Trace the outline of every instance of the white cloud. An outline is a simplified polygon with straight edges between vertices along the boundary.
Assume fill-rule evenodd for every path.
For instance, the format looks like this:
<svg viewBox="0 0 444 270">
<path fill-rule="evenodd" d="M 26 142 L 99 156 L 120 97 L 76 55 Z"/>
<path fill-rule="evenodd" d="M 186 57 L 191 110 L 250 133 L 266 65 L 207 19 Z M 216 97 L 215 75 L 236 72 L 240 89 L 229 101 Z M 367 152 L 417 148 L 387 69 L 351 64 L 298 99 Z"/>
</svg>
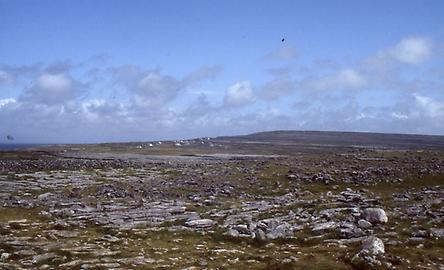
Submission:
<svg viewBox="0 0 444 270">
<path fill-rule="evenodd" d="M 36 86 L 42 89 L 46 89 L 47 90 L 56 92 L 63 91 L 72 87 L 72 80 L 65 75 L 63 74 L 43 74 L 37 79 L 37 83 Z"/>
<path fill-rule="evenodd" d="M 205 66 L 190 73 L 181 79 L 176 77 L 161 73 L 160 69 L 150 70 L 145 70 L 137 66 L 132 65 L 128 65 L 113 69 L 113 73 L 114 77 L 119 84 L 123 85 L 128 94 L 130 100 L 135 106 L 139 108 L 141 113 L 146 114 L 146 110 L 154 110 L 165 109 L 169 103 L 176 99 L 179 93 L 189 89 L 205 80 L 215 78 L 222 68 L 218 66 Z"/>
<path fill-rule="evenodd" d="M 146 106 L 159 106 L 168 102 L 172 100 L 184 86 L 181 83 L 181 82 L 170 76 L 161 74 L 156 72 L 149 72 L 137 82 L 135 90 L 136 96 L 137 105 Z"/>
<path fill-rule="evenodd" d="M 287 68 L 276 68 L 274 69 L 270 69 L 269 72 L 273 77 L 273 79 L 264 84 L 261 89 L 260 94 L 263 99 L 268 100 L 276 100 L 286 95 L 291 94 L 296 87 L 295 83 L 292 79 L 290 74 L 290 70 Z"/>
<path fill-rule="evenodd" d="M 225 106 L 233 107 L 246 105 L 254 101 L 254 96 L 253 91 L 251 85 L 249 81 L 242 81 L 236 83 L 228 88 L 225 94 L 224 101 Z"/>
<path fill-rule="evenodd" d="M 0 69 L 0 85 L 3 84 L 9 84 L 13 82 L 13 78 L 11 74 L 10 74 L 6 71 Z"/>
<path fill-rule="evenodd" d="M 416 94 L 414 94 L 415 101 L 417 106 L 425 112 L 429 116 L 433 118 L 436 117 L 440 117 L 444 116 L 444 102 L 440 102 L 428 97 Z"/>
<path fill-rule="evenodd" d="M 216 110 L 216 108 L 212 107 L 206 95 L 204 94 L 200 94 L 194 102 L 189 105 L 189 106 L 184 113 L 186 116 L 193 117 L 200 117 L 205 116 L 211 112 Z"/>
<path fill-rule="evenodd" d="M 335 79 L 340 88 L 342 86 L 346 88 L 358 88 L 362 87 L 365 83 L 365 80 L 361 74 L 360 74 L 356 71 L 352 69 L 345 69 L 340 71 L 337 75 Z"/>
<path fill-rule="evenodd" d="M 367 62 L 380 67 L 392 64 L 397 63 L 413 65 L 417 65 L 424 62 L 431 57 L 433 50 L 433 44 L 431 40 L 427 38 L 421 37 L 408 37 L 401 40 L 393 47 L 382 50 L 373 57 L 369 58 Z"/>
<path fill-rule="evenodd" d="M 81 110 L 85 118 L 89 121 L 98 121 L 111 120 L 115 122 L 120 121 L 125 121 L 129 119 L 129 111 L 127 107 L 123 104 L 117 103 L 113 103 L 107 100 L 101 99 L 93 99 L 84 101 L 80 104 Z"/>
<path fill-rule="evenodd" d="M 210 79 L 214 79 L 221 71 L 223 69 L 219 66 L 205 66 L 188 74 L 183 80 L 184 85 L 192 85 L 197 84 L 204 80 Z"/>
<path fill-rule="evenodd" d="M 342 90 L 351 89 L 360 89 L 366 85 L 366 80 L 360 73 L 353 69 L 344 69 L 339 71 L 334 74 L 325 76 L 320 78 L 307 80 L 303 83 L 303 87 L 309 90 L 321 90 L 319 91 L 328 90 L 334 90 L 338 89 Z"/>
<path fill-rule="evenodd" d="M 186 87 L 182 82 L 182 81 L 171 76 L 163 74 L 158 70 L 145 70 L 137 66 L 131 65 L 123 66 L 114 69 L 113 75 L 117 83 L 123 86 L 130 101 L 144 114 L 146 110 L 157 110 L 165 106 L 174 99 L 175 99 L 178 93 Z"/>
<path fill-rule="evenodd" d="M 16 100 L 12 98 L 9 98 L 5 99 L 0 99 L 0 109 L 5 106 L 9 104 L 16 103 Z"/>
<path fill-rule="evenodd" d="M 393 112 L 392 114 L 391 112 L 391 116 L 397 119 L 402 119 L 402 120 L 410 118 L 409 117 L 409 116 L 405 114 L 397 112 Z"/>
<path fill-rule="evenodd" d="M 42 73 L 36 80 L 34 84 L 31 88 L 26 89 L 20 98 L 20 100 L 26 102 L 34 104 L 56 105 L 69 103 L 74 100 L 81 85 L 81 83 L 76 81 L 69 76 L 61 73 L 59 74 Z"/>
<path fill-rule="evenodd" d="M 430 57 L 432 49 L 432 45 L 429 39 L 418 37 L 411 37 L 401 40 L 391 51 L 393 57 L 400 62 L 410 64 L 418 64 L 425 61 Z"/>
<path fill-rule="evenodd" d="M 85 68 L 78 65 L 65 72 L 63 67 L 55 66 L 51 68 L 42 65 L 30 71 L 7 66 L 0 68 L 11 75 L 23 92 L 17 99 L 10 98 L 0 99 L 0 124 L 21 140 L 48 142 L 67 141 L 75 142 L 88 141 L 107 141 L 182 138 L 197 136 L 247 133 L 254 131 L 280 129 L 304 129 L 423 133 L 442 134 L 444 130 L 444 102 L 440 95 L 443 84 L 441 78 L 430 79 L 423 72 L 417 73 L 409 68 L 408 76 L 396 76 L 408 67 L 398 63 L 418 63 L 427 57 L 407 41 L 384 50 L 384 59 L 389 62 L 385 69 L 374 66 L 367 68 L 362 64 L 343 69 L 337 67 L 291 70 L 286 67 L 276 67 L 268 70 L 271 79 L 257 89 L 253 89 L 254 81 L 238 81 L 221 92 L 217 92 L 218 87 L 203 89 L 197 87 L 201 81 L 213 78 L 219 72 L 219 68 L 207 66 L 179 77 L 163 73 L 160 69 L 148 70 L 137 66 L 105 67 L 100 80 L 89 82 L 84 74 Z M 266 104 L 262 102 L 254 103 L 259 97 L 270 101 L 287 95 L 289 99 Z M 190 90 L 216 94 L 195 96 L 190 94 Z M 381 76 L 397 77 L 389 82 L 382 81 Z M 294 91 L 300 88 L 310 90 L 333 90 L 329 91 Z M 387 98 L 383 96 L 386 90 L 392 91 Z M 299 104 L 292 109 L 288 104 Z M 223 94 L 223 104 L 219 103 Z M 368 92 L 354 91 L 360 89 Z"/>
</svg>

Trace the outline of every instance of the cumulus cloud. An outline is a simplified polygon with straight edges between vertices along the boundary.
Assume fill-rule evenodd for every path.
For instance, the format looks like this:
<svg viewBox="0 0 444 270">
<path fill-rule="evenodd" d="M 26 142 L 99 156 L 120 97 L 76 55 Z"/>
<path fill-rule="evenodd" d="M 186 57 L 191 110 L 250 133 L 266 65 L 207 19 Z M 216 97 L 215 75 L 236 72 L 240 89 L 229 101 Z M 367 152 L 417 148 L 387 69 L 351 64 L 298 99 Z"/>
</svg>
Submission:
<svg viewBox="0 0 444 270">
<path fill-rule="evenodd" d="M 387 65 L 396 63 L 413 65 L 417 65 L 423 63 L 431 57 L 433 50 L 433 44 L 431 40 L 427 38 L 423 37 L 408 37 L 401 40 L 393 47 L 384 49 L 379 52 L 373 57 L 369 59 L 369 62 L 374 64 L 381 65 Z"/>
<path fill-rule="evenodd" d="M 129 94 L 131 100 L 134 104 L 136 106 L 150 110 L 156 110 L 167 105 L 175 99 L 180 92 L 197 85 L 203 81 L 214 78 L 220 72 L 221 68 L 218 66 L 207 66 L 193 71 L 180 79 L 163 73 L 159 69 L 151 70 L 145 70 L 137 66 L 130 65 L 115 68 L 113 71 L 114 76 L 119 84 L 123 85 Z"/>
<path fill-rule="evenodd" d="M 60 73 L 56 74 L 45 73 L 38 76 L 33 86 L 25 90 L 24 94 L 20 97 L 20 101 L 39 104 L 54 105 L 66 103 L 75 99 L 75 98 L 78 93 L 81 83 L 75 80 L 68 75 Z"/>
<path fill-rule="evenodd" d="M 260 93 L 261 97 L 266 100 L 276 100 L 284 96 L 288 95 L 292 93 L 296 86 L 290 75 L 290 70 L 287 68 L 279 68 L 275 69 L 270 69 L 269 72 L 273 77 L 270 81 L 266 82 L 262 87 Z"/>
<path fill-rule="evenodd" d="M 379 132 L 398 133 L 418 133 L 441 134 L 444 127 L 444 117 L 437 115 L 432 115 L 426 111 L 416 102 L 414 98 L 409 98 L 392 105 L 386 106 L 361 106 L 356 102 L 348 102 L 341 106 L 335 107 L 326 106 L 325 104 L 319 104 L 315 106 L 295 108 L 292 118 L 293 123 L 289 123 L 288 127 L 307 130 L 322 130 L 345 131 Z"/>
<path fill-rule="evenodd" d="M 59 91 L 73 87 L 72 86 L 72 80 L 65 75 L 63 74 L 42 74 L 37 80 L 37 86 L 46 89 L 53 91 Z"/>
<path fill-rule="evenodd" d="M 214 85 L 207 81 L 217 77 L 221 70 L 219 66 L 206 66 L 190 71 L 182 76 L 169 74 L 160 69 L 149 69 L 134 65 L 117 66 L 72 64 L 68 61 L 53 64 L 16 67 L 12 66 L 0 66 L 0 84 L 13 81 L 13 87 L 2 94 L 0 101 L 0 122 L 5 130 L 11 130 L 16 139 L 26 141 L 57 142 L 140 140 L 157 138 L 164 139 L 181 137 L 247 133 L 269 129 L 304 129 L 397 132 L 442 134 L 444 130 L 444 102 L 441 97 L 442 77 L 436 76 L 431 79 L 425 72 L 416 72 L 417 66 L 432 56 L 434 46 L 430 40 L 416 37 L 404 39 L 391 47 L 383 49 L 366 59 L 372 59 L 345 66 L 341 62 L 327 67 L 297 65 L 298 70 L 285 67 L 269 69 L 270 80 L 258 85 L 251 80 L 239 81 L 235 77 L 231 86 L 219 81 Z M 293 49 L 280 49 L 272 54 L 274 59 L 293 59 L 296 55 Z M 194 93 L 211 93 L 208 97 L 203 94 L 195 98 Z M 258 97 L 271 103 L 255 102 Z M 216 90 L 226 86 L 225 92 Z M 297 104 L 294 108 L 286 104 Z M 13 91 L 14 96 L 6 96 Z M 384 97 L 386 91 L 391 91 Z"/>
<path fill-rule="evenodd" d="M 16 100 L 12 98 L 8 98 L 6 99 L 0 99 L 0 109 L 5 106 L 9 104 L 12 104 L 16 102 Z"/>
<path fill-rule="evenodd" d="M 213 79 L 221 72 L 222 68 L 219 66 L 205 66 L 203 67 L 198 69 L 194 71 L 189 74 L 183 79 L 183 83 L 186 85 L 192 85 L 197 84 L 205 80 L 209 79 Z"/>
<path fill-rule="evenodd" d="M 412 64 L 418 64 L 425 61 L 429 58 L 431 54 L 432 46 L 431 41 L 425 38 L 415 37 L 412 37 L 401 40 L 391 51 L 394 58 L 403 63 Z"/>
<path fill-rule="evenodd" d="M 131 65 L 124 66 L 114 69 L 114 75 L 118 83 L 124 86 L 131 101 L 135 106 L 149 110 L 155 110 L 165 105 L 173 100 L 182 89 L 184 89 L 184 85 L 181 80 L 179 80 L 171 76 L 161 73 L 160 70 L 144 70 L 139 67 Z"/>
<path fill-rule="evenodd" d="M 291 47 L 287 46 L 286 47 L 282 47 L 268 53 L 265 57 L 265 59 L 270 60 L 289 60 L 294 59 L 297 57 L 297 53 L 295 49 Z"/>
<path fill-rule="evenodd" d="M 254 101 L 254 96 L 252 87 L 250 82 L 248 81 L 239 81 L 241 82 L 237 82 L 233 85 L 228 88 L 225 94 L 224 101 L 224 105 L 230 107 L 237 107 L 246 105 Z"/>
<path fill-rule="evenodd" d="M 354 90 L 362 88 L 366 85 L 366 78 L 357 71 L 353 69 L 342 69 L 336 73 L 316 78 L 309 78 L 302 81 L 301 87 L 308 90 L 316 90 L 320 91 L 329 90 Z"/>
<path fill-rule="evenodd" d="M 206 115 L 217 109 L 211 106 L 207 96 L 204 94 L 200 94 L 197 99 L 196 101 L 189 105 L 184 114 L 185 115 L 191 117 L 198 117 Z"/>
<path fill-rule="evenodd" d="M 40 63 L 36 64 L 28 65 L 2 65 L 0 62 L 0 85 L 5 84 L 16 86 L 24 82 L 34 81 L 36 77 L 44 73 L 55 73 L 53 72 L 49 72 L 44 70 L 46 66 Z"/>
<path fill-rule="evenodd" d="M 0 85 L 5 84 L 11 84 L 13 81 L 13 76 L 7 72 L 8 71 L 2 70 L 0 68 Z"/>
<path fill-rule="evenodd" d="M 161 74 L 157 72 L 149 72 L 136 82 L 131 90 L 135 92 L 134 101 L 137 106 L 150 108 L 155 107 L 159 107 L 165 104 L 175 98 L 178 93 L 183 87 L 182 82 L 170 76 Z"/>
<path fill-rule="evenodd" d="M 429 97 L 420 95 L 418 94 L 414 94 L 415 101 L 417 106 L 424 112 L 429 116 L 433 118 L 442 117 L 444 116 L 444 102 L 440 102 L 433 99 Z"/>
<path fill-rule="evenodd" d="M 82 102 L 80 106 L 81 106 L 81 110 L 85 117 L 89 121 L 95 121 L 93 122 L 99 121 L 99 122 L 111 120 L 115 123 L 121 121 L 130 120 L 125 116 L 129 116 L 129 108 L 119 103 L 111 102 L 107 100 L 99 99 L 91 99 Z"/>
</svg>

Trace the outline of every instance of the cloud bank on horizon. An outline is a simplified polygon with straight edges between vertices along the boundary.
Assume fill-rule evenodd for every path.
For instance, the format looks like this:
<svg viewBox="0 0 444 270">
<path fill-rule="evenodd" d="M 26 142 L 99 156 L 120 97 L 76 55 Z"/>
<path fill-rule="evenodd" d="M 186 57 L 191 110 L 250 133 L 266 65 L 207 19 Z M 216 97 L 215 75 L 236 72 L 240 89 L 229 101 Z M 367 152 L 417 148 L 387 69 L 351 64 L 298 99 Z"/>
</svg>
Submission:
<svg viewBox="0 0 444 270">
<path fill-rule="evenodd" d="M 94 142 L 169 139 L 239 134 L 278 129 L 357 131 L 434 134 L 444 135 L 444 20 L 435 12 L 442 3 L 430 1 L 426 7 L 407 6 L 395 14 L 386 14 L 377 8 L 361 14 L 352 14 L 353 7 L 346 11 L 327 6 L 330 15 L 314 20 L 310 15 L 319 15 L 321 2 L 308 6 L 286 1 L 278 2 L 268 9 L 266 3 L 250 2 L 247 14 L 233 10 L 235 3 L 215 4 L 221 7 L 209 6 L 207 2 L 194 2 L 186 7 L 184 3 L 164 2 L 153 9 L 153 3 L 115 1 L 116 6 L 108 13 L 99 9 L 103 1 L 86 1 L 71 10 L 68 2 L 41 1 L 42 6 L 29 6 L 31 16 L 23 19 L 25 1 L 0 1 L 0 39 L 9 41 L 0 43 L 0 134 L 13 134 L 17 142 Z M 376 15 L 384 22 L 383 26 L 367 21 Z M 46 18 L 48 5 L 60 13 Z M 417 11 L 417 17 L 410 18 L 409 8 Z M 179 10 L 190 17 L 162 15 L 178 15 Z M 123 6 L 128 15 L 117 12 Z M 149 19 L 149 12 L 159 20 Z M 343 11 L 352 15 L 344 18 Z M 348 19 L 352 25 L 344 25 Z M 86 4 L 90 11 L 84 11 Z"/>
</svg>

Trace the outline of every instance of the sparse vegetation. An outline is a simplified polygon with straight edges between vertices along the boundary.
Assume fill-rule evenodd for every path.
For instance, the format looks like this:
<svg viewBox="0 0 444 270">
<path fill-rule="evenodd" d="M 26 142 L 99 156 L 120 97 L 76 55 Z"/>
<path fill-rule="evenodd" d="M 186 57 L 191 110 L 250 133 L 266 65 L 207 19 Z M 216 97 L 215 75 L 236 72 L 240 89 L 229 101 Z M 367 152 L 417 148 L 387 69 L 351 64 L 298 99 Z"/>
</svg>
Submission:
<svg viewBox="0 0 444 270">
<path fill-rule="evenodd" d="M 443 214 L 444 152 L 438 149 L 421 151 L 398 149 L 385 150 L 342 147 L 322 147 L 274 144 L 270 155 L 261 155 L 270 149 L 268 144 L 246 144 L 214 141 L 213 145 L 222 144 L 219 148 L 190 144 L 179 148 L 165 142 L 158 149 L 138 149 L 126 144 L 75 146 L 81 150 L 71 151 L 74 146 L 56 147 L 40 151 L 0 152 L 2 173 L 0 177 L 0 250 L 1 256 L 0 266 L 5 268 L 78 269 L 90 267 L 97 269 L 121 268 L 128 269 L 181 269 L 189 267 L 215 269 L 348 269 L 363 267 L 404 269 L 410 267 L 438 268 L 443 266 Z M 385 254 L 374 257 L 381 265 L 373 265 L 367 261 L 356 261 L 355 255 L 361 250 L 361 240 L 370 235 L 378 236 L 385 245 Z M 389 222 L 382 224 L 371 224 L 369 228 L 359 227 L 362 210 L 371 207 L 385 209 Z"/>
</svg>

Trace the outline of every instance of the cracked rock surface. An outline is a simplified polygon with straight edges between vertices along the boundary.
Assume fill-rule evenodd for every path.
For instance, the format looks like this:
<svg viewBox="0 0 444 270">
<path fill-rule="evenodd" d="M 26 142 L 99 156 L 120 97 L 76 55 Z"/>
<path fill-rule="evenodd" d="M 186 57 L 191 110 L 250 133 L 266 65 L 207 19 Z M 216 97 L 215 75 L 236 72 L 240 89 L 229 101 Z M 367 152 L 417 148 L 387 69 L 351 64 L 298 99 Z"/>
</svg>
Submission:
<svg viewBox="0 0 444 270">
<path fill-rule="evenodd" d="M 264 153 L 251 146 L 242 148 L 212 141 L 212 149 L 194 148 L 192 143 L 178 150 L 164 142 L 154 155 L 130 148 L 99 148 L 104 146 L 85 146 L 80 152 L 66 146 L 43 151 L 0 152 L 0 269 L 292 269 L 309 265 L 314 269 L 444 269 L 444 152 L 436 150 L 386 150 L 338 147 L 325 149 L 312 147 L 293 149 L 276 147 L 276 152 Z"/>
</svg>

